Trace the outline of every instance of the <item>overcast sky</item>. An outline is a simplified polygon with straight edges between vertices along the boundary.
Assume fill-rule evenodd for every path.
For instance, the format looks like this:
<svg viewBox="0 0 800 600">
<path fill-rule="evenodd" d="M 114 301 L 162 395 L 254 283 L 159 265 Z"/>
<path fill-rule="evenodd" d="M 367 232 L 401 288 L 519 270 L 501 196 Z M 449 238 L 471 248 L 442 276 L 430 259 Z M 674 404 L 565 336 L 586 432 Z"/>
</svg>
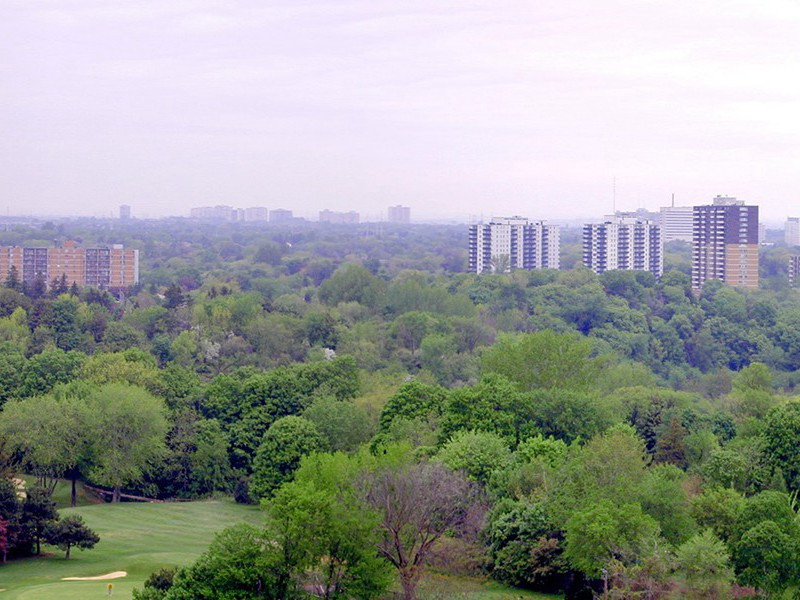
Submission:
<svg viewBox="0 0 800 600">
<path fill-rule="evenodd" d="M 392 203 L 412 206 L 412 217 L 451 217 L 456 219 L 514 213 L 534 218 L 597 217 L 611 210 L 615 177 L 617 209 L 659 208 L 675 193 L 677 205 L 709 201 L 717 193 L 759 204 L 766 220 L 800 214 L 800 5 L 792 0 L 695 0 L 688 2 L 641 0 L 359 0 L 350 1 L 58 0 L 0 0 L 0 208 L 3 213 L 109 215 L 122 203 L 132 204 L 134 216 L 185 215 L 190 207 L 217 204 L 289 208 L 311 218 L 322 208 L 360 211 L 363 218 L 378 219 Z"/>
</svg>

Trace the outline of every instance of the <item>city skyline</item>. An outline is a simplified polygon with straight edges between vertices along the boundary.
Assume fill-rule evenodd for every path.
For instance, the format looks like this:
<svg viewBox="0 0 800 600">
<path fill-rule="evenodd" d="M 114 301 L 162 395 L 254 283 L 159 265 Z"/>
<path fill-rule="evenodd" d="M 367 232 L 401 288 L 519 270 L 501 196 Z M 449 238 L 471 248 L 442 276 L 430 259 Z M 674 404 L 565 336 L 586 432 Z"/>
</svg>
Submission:
<svg viewBox="0 0 800 600">
<path fill-rule="evenodd" d="M 776 0 L 759 3 L 703 1 L 680 7 L 661 1 L 643 5 L 625 0 L 600 4 L 583 1 L 496 4 L 487 0 L 426 2 L 242 2 L 225 10 L 207 0 L 170 3 L 136 0 L 112 6 L 94 0 L 34 1 L 0 5 L 0 36 L 3 126 L 0 210 L 10 214 L 106 216 L 110 206 L 132 205 L 137 216 L 184 215 L 194 205 L 284 206 L 309 219 L 323 210 L 357 210 L 365 220 L 378 220 L 385 207 L 398 204 L 415 206 L 415 221 L 446 218 L 467 221 L 488 203 L 499 214 L 536 214 L 548 220 L 607 214 L 615 208 L 658 210 L 675 195 L 678 205 L 696 205 L 718 194 L 732 194 L 760 207 L 763 221 L 782 221 L 795 198 L 800 203 L 800 179 L 793 150 L 800 142 L 800 121 L 795 110 L 800 92 L 789 57 L 799 52 L 800 7 Z"/>
</svg>

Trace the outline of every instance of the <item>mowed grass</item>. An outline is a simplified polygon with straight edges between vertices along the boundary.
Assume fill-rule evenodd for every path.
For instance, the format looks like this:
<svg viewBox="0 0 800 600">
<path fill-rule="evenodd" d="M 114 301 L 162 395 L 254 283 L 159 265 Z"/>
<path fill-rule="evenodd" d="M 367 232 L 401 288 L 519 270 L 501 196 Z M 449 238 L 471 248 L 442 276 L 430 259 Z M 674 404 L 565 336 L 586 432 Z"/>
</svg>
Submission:
<svg viewBox="0 0 800 600">
<path fill-rule="evenodd" d="M 113 598 L 130 599 L 135 586 L 141 588 L 148 575 L 159 568 L 190 564 L 207 548 L 216 532 L 228 526 L 243 522 L 261 524 L 264 516 L 257 507 L 239 505 L 230 500 L 158 504 L 146 503 L 96 504 L 61 510 L 62 514 L 80 514 L 91 528 L 100 535 L 101 540 L 94 549 L 83 551 L 74 549 L 68 562 L 57 548 L 45 547 L 49 556 L 10 562 L 0 567 L 0 590 L 0 600 L 61 600 L 107 598 L 107 584 L 113 583 Z M 128 571 L 128 577 L 111 581 L 75 582 L 60 581 L 64 577 L 101 575 L 113 571 Z"/>
<path fill-rule="evenodd" d="M 216 532 L 228 526 L 243 522 L 259 525 L 263 522 L 263 515 L 257 507 L 239 505 L 230 500 L 156 504 L 136 503 L 104 504 L 79 485 L 77 508 L 62 508 L 69 505 L 69 485 L 65 482 L 58 485 L 54 494 L 62 514 L 80 514 L 102 539 L 93 550 L 82 551 L 73 548 L 71 560 L 64 560 L 62 551 L 47 546 L 42 549 L 48 556 L 11 562 L 0 566 L 0 600 L 86 600 L 107 598 L 107 584 L 112 583 L 114 599 L 131 599 L 133 588 L 140 588 L 151 573 L 161 567 L 189 565 L 207 548 Z M 427 600 L 453 599 L 460 600 L 534 600 L 557 597 L 510 588 L 490 581 L 431 573 L 421 587 L 421 597 Z M 110 581 L 64 582 L 63 577 L 81 577 L 102 575 L 114 571 L 128 571 L 127 577 Z M 26 477 L 30 485 L 34 481 Z"/>
</svg>

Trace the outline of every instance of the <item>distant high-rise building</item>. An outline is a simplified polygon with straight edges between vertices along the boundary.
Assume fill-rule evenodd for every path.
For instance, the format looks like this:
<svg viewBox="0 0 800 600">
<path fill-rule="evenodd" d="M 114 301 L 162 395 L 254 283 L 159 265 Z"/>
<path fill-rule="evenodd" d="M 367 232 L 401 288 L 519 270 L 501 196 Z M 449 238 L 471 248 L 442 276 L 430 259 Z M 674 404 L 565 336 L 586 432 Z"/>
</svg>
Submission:
<svg viewBox="0 0 800 600">
<path fill-rule="evenodd" d="M 758 206 L 745 206 L 743 202 L 732 198 L 717 196 L 711 205 L 694 206 L 693 211 L 694 226 L 692 248 L 692 287 L 698 291 L 708 279 L 718 279 L 731 286 L 754 288 L 758 287 L 758 253 L 759 235 Z"/>
<path fill-rule="evenodd" d="M 785 243 L 790 246 L 800 246 L 800 218 L 796 217 L 788 217 L 785 226 Z"/>
<path fill-rule="evenodd" d="M 691 243 L 693 232 L 693 206 L 671 206 L 660 208 L 660 223 L 662 227 L 662 238 L 664 243 L 678 240 Z"/>
<path fill-rule="evenodd" d="M 400 205 L 388 206 L 388 223 L 406 224 L 410 223 L 410 207 Z"/>
<path fill-rule="evenodd" d="M 6 280 L 12 267 L 16 270 L 20 282 L 31 282 L 40 277 L 47 285 L 64 276 L 68 285 L 74 283 L 80 286 L 88 285 L 108 289 L 120 289 L 139 283 L 139 255 L 138 250 L 125 249 L 121 244 L 115 244 L 109 247 L 79 248 L 70 240 L 59 247 L 0 247 L 0 280 Z"/>
<path fill-rule="evenodd" d="M 489 224 L 479 224 L 470 226 L 469 235 L 469 270 L 474 273 L 491 272 L 507 273 L 515 269 L 541 269 L 546 268 L 559 269 L 560 233 L 558 226 L 546 224 L 516 216 L 508 218 L 492 218 Z"/>
<path fill-rule="evenodd" d="M 660 224 L 647 219 L 607 216 L 603 223 L 585 225 L 583 229 L 583 265 L 598 274 L 610 270 L 631 270 L 648 271 L 658 278 L 663 274 L 663 244 Z"/>
<path fill-rule="evenodd" d="M 204 207 L 192 208 L 190 212 L 190 218 L 214 221 L 234 222 L 239 220 L 239 215 L 238 210 L 230 206 L 224 205 L 219 205 L 211 207 Z"/>
<path fill-rule="evenodd" d="M 360 218 L 359 213 L 354 211 L 342 212 L 333 211 L 325 209 L 326 210 L 319 211 L 319 222 L 333 224 L 358 224 Z"/>
<path fill-rule="evenodd" d="M 289 222 L 293 220 L 293 214 L 291 210 L 283 209 L 274 209 L 269 211 L 269 221 L 272 223 L 284 223 Z"/>
<path fill-rule="evenodd" d="M 131 207 L 124 204 L 119 207 L 119 218 L 122 220 L 127 220 L 131 218 Z"/>
<path fill-rule="evenodd" d="M 766 226 L 764 222 L 759 222 L 758 229 L 758 241 L 759 245 L 766 245 Z"/>
<path fill-rule="evenodd" d="M 788 273 L 789 283 L 791 287 L 796 287 L 800 281 L 800 255 L 790 255 L 788 261 Z"/>
<path fill-rule="evenodd" d="M 252 207 L 244 209 L 244 220 L 247 222 L 251 222 L 268 221 L 268 209 L 264 207 Z"/>
</svg>

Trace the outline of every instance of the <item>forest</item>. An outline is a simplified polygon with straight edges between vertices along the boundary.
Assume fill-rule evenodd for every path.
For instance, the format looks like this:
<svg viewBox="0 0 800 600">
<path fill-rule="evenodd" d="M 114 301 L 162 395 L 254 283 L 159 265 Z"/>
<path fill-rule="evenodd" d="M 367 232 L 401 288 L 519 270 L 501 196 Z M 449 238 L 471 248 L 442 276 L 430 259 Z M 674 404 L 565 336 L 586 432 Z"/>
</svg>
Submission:
<svg viewBox="0 0 800 600">
<path fill-rule="evenodd" d="M 761 289 L 747 292 L 710 281 L 698 295 L 689 287 L 690 245 L 668 244 L 663 278 L 629 270 L 594 274 L 580 266 L 580 231 L 562 232 L 562 269 L 475 275 L 466 271 L 466 227 L 445 225 L 275 226 L 202 224 L 183 219 L 116 222 L 87 220 L 12 225 L 0 232 L 0 245 L 46 245 L 71 239 L 83 244 L 121 243 L 141 251 L 141 283 L 119 295 L 58 280 L 34 285 L 9 277 L 0 288 L 0 554 L 10 562 L 38 553 L 42 542 L 68 549 L 93 546 L 97 536 L 75 517 L 58 517 L 49 497 L 59 479 L 91 485 L 113 502 L 142 498 L 175 501 L 228 496 L 263 509 L 263 525 L 242 524 L 223 530 L 196 563 L 157 571 L 133 597 L 139 600 L 341 598 L 423 598 L 419 584 L 430 572 L 469 575 L 568 598 L 800 598 L 800 399 L 800 297 L 785 275 L 789 249 L 779 244 L 761 248 Z M 12 480 L 24 473 L 37 481 L 22 500 Z"/>
</svg>

